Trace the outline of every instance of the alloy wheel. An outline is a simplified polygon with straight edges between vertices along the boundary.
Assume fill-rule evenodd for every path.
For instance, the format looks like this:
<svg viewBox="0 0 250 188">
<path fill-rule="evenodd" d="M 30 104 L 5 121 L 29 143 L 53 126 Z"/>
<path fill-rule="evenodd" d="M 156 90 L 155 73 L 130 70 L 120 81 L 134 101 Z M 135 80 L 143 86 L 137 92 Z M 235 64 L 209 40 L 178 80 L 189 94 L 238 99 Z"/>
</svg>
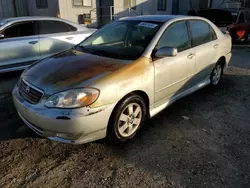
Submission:
<svg viewBox="0 0 250 188">
<path fill-rule="evenodd" d="M 211 80 L 213 85 L 217 85 L 219 82 L 221 78 L 222 72 L 222 68 L 220 64 L 218 64 L 215 68 L 212 75 L 212 80 Z"/>
<path fill-rule="evenodd" d="M 125 137 L 129 137 L 134 134 L 139 127 L 140 124 L 142 119 L 142 109 L 140 105 L 136 103 L 129 103 L 124 109 L 120 115 L 118 122 L 118 131 L 121 136 Z"/>
</svg>

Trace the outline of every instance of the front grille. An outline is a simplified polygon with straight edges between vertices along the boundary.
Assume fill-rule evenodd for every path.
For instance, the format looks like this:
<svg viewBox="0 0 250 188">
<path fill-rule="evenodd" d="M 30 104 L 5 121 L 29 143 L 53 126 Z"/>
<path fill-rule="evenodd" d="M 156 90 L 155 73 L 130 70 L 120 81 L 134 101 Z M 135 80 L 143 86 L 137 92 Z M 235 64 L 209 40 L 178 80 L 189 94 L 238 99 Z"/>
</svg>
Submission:
<svg viewBox="0 0 250 188">
<path fill-rule="evenodd" d="M 29 102 L 33 104 L 35 104 L 39 103 L 39 102 L 43 96 L 43 92 L 40 89 L 36 88 L 25 81 L 23 80 L 21 80 L 19 84 L 19 93 Z"/>
</svg>

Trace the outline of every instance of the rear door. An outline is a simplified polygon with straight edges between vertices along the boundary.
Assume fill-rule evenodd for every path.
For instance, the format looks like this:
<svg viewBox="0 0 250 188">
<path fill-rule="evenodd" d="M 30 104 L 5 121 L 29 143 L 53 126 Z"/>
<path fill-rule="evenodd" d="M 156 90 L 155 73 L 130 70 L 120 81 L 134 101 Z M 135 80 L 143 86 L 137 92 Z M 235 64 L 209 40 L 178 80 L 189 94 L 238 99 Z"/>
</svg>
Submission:
<svg viewBox="0 0 250 188">
<path fill-rule="evenodd" d="M 195 55 L 194 51 L 191 47 L 191 43 L 187 27 L 186 21 L 180 21 L 182 22 L 177 22 L 168 27 L 164 33 L 156 46 L 156 50 L 166 47 L 173 47 L 177 48 L 178 52 L 177 56 L 173 57 L 166 57 L 159 59 L 154 60 L 155 74 L 155 98 L 156 106 L 163 104 L 174 96 L 179 94 L 191 87 L 190 81 L 192 77 L 194 71 L 195 59 Z"/>
<path fill-rule="evenodd" d="M 216 34 L 212 27 L 206 22 L 201 20 L 190 20 L 189 22 L 189 26 L 192 38 L 192 46 L 195 52 L 196 56 L 195 70 L 193 80 L 196 84 L 200 82 L 202 82 L 209 77 L 212 71 L 214 65 L 218 60 L 219 59 L 218 55 L 219 42 L 218 42 Z"/>
<path fill-rule="evenodd" d="M 40 59 L 40 54 L 38 41 L 39 39 L 38 35 L 36 32 L 36 27 L 33 21 L 24 21 L 26 22 L 21 22 L 15 23 L 9 26 L 8 26 L 1 31 L 1 34 L 5 35 L 4 39 L 0 39 L 0 69 L 5 69 L 12 68 L 18 66 L 23 66 L 28 65 L 37 60 Z"/>
<path fill-rule="evenodd" d="M 65 23 L 61 21 L 47 20 L 41 20 L 43 21 L 38 21 L 39 27 L 39 33 L 40 33 L 39 37 L 39 41 L 41 57 L 43 58 L 71 48 L 75 45 L 75 32 L 71 30 L 69 26 Z"/>
</svg>

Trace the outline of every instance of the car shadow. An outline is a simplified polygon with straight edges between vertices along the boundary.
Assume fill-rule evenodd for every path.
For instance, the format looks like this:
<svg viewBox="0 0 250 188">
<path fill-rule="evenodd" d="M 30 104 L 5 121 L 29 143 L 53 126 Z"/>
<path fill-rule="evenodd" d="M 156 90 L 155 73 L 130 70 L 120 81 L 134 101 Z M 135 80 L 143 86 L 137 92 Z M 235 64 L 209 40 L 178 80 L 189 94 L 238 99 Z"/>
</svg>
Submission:
<svg viewBox="0 0 250 188">
<path fill-rule="evenodd" d="M 4 73 L 0 74 L 0 85 L 1 83 L 0 92 L 0 141 L 15 139 L 19 138 L 32 137 L 39 137 L 28 128 L 19 117 L 16 111 L 13 103 L 12 98 L 11 92 L 18 80 L 23 71 L 13 71 L 15 72 Z"/>
<path fill-rule="evenodd" d="M 248 95 L 250 86 L 250 75 L 238 74 L 231 75 L 227 72 L 218 87 L 212 87 L 208 86 L 186 97 L 179 100 L 150 120 L 148 120 L 143 128 L 138 133 L 135 139 L 126 144 L 115 146 L 108 144 L 106 140 L 102 140 L 83 146 L 67 146 L 68 152 L 84 152 L 85 151 L 92 152 L 87 149 L 92 147 L 93 153 L 88 154 L 93 156 L 100 151 L 106 151 L 97 155 L 102 155 L 120 159 L 124 162 L 125 167 L 129 171 L 132 166 L 137 167 L 151 173 L 167 178 L 167 180 L 178 186 L 184 184 L 188 187 L 201 187 L 199 183 L 204 181 L 204 177 L 210 177 L 220 187 L 217 183 L 222 180 L 215 178 L 224 178 L 229 181 L 224 182 L 225 187 L 230 187 L 236 178 L 230 178 L 230 174 L 221 174 L 222 170 L 228 169 L 228 163 L 236 169 L 241 169 L 242 172 L 248 172 L 247 165 L 246 168 L 242 162 L 244 156 L 250 158 L 241 152 L 248 151 L 248 144 L 242 145 L 235 142 L 242 136 L 247 138 L 250 130 L 245 127 L 240 131 L 241 126 L 246 126 L 250 121 L 245 119 L 242 125 L 238 124 L 242 118 L 249 116 L 250 102 Z M 11 94 L 6 92 L 6 95 L 0 99 L 1 112 L 0 117 L 0 141 L 5 141 L 17 139 L 34 137 L 39 139 L 41 138 L 27 128 L 17 114 L 13 104 Z M 112 160 L 110 165 L 116 166 L 117 160 Z M 241 176 L 239 181 L 244 182 Z M 242 160 L 234 160 L 235 157 Z M 58 147 L 63 146 L 59 143 Z M 242 132 L 239 136 L 239 131 Z"/>
<path fill-rule="evenodd" d="M 225 75 L 218 88 L 208 86 L 190 95 L 179 100 L 150 120 L 146 124 L 138 133 L 135 139 L 126 144 L 115 146 L 106 145 L 106 148 L 114 155 L 125 160 L 127 164 L 144 169 L 146 171 L 158 174 L 162 177 L 166 177 L 172 184 L 181 187 L 184 185 L 188 187 L 202 187 L 204 177 L 208 177 L 212 179 L 215 187 L 219 187 L 222 185 L 229 187 L 237 181 L 242 181 L 238 184 L 243 186 L 244 178 L 230 177 L 230 173 L 234 173 L 232 169 L 225 173 L 220 173 L 227 168 L 229 163 L 234 169 L 240 169 L 245 173 L 249 172 L 248 168 L 243 165 L 240 161 L 250 159 L 250 155 L 246 155 L 244 151 L 249 151 L 248 144 L 244 145 L 236 141 L 246 138 L 250 131 L 249 126 L 250 122 L 250 118 L 246 119 L 249 115 L 250 107 L 250 100 L 247 93 L 250 91 L 250 75 Z M 227 178 L 227 182 L 220 179 Z M 243 123 L 241 119 L 244 119 Z"/>
<path fill-rule="evenodd" d="M 32 137 L 39 137 L 28 128 L 19 117 L 15 109 L 12 99 L 11 93 L 3 93 L 1 94 L 0 95 L 0 120 L 1 124 L 0 125 L 0 141 L 15 139 L 19 138 Z"/>
</svg>

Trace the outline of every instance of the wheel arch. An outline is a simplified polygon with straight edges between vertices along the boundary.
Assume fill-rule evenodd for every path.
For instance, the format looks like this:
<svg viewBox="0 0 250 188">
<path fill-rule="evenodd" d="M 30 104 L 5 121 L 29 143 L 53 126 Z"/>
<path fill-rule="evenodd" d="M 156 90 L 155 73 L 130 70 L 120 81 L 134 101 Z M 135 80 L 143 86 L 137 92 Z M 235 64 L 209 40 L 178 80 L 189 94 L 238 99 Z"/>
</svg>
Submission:
<svg viewBox="0 0 250 188">
<path fill-rule="evenodd" d="M 221 63 L 223 70 L 226 64 L 226 57 L 225 56 L 221 56 L 218 60 L 216 64 L 218 64 L 219 63 L 220 65 Z"/>
<path fill-rule="evenodd" d="M 111 120 L 114 112 L 118 105 L 120 105 L 122 102 L 123 101 L 130 96 L 134 94 L 139 96 L 143 98 L 144 101 L 147 108 L 146 111 L 147 109 L 147 114 L 148 118 L 150 116 L 149 109 L 150 105 L 150 101 L 149 97 L 145 91 L 139 90 L 135 90 L 133 91 L 132 91 L 127 94 L 118 101 L 115 106 L 113 110 L 109 119 L 109 121 Z"/>
<path fill-rule="evenodd" d="M 116 110 L 121 103 L 127 98 L 133 95 L 137 95 L 141 97 L 144 101 L 147 109 L 145 110 L 147 110 L 146 114 L 147 112 L 145 119 L 149 118 L 149 109 L 150 101 L 148 96 L 145 91 L 139 90 L 135 90 L 133 91 L 132 91 L 127 94 L 118 101 L 113 109 L 113 110 L 109 118 L 107 129 L 107 133 L 106 134 L 109 139 L 112 138 L 112 123 L 114 120 Z"/>
</svg>

